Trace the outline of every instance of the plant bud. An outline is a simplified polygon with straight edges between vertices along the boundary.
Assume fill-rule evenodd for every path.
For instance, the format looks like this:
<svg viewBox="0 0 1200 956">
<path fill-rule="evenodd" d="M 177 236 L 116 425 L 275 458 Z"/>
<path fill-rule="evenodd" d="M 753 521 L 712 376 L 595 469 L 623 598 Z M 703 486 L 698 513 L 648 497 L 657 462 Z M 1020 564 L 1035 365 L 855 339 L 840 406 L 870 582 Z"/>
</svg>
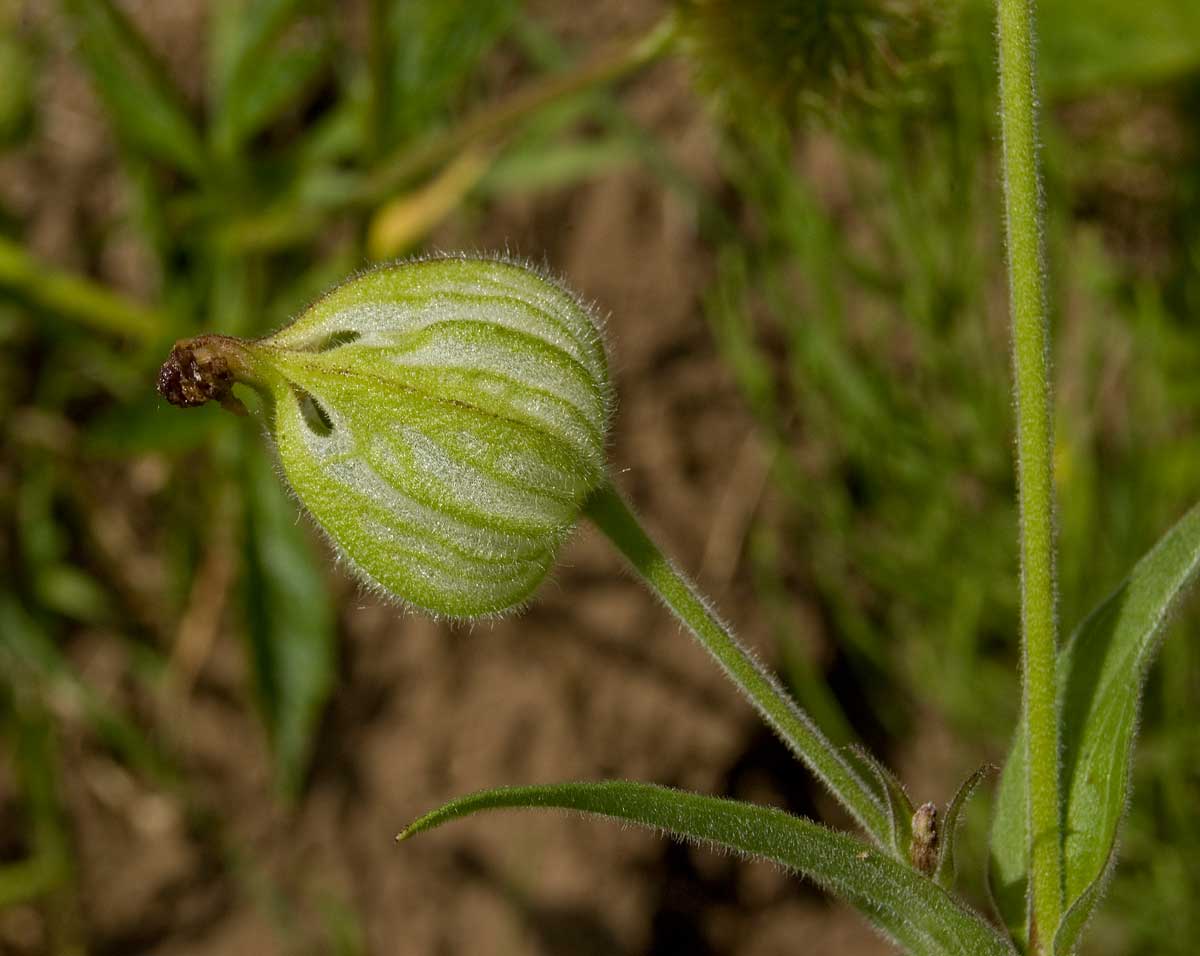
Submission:
<svg viewBox="0 0 1200 956">
<path fill-rule="evenodd" d="M 258 342 L 211 336 L 178 343 L 159 376 L 159 391 L 176 405 L 198 404 L 211 399 L 230 405 L 232 382 L 252 384 L 267 397 L 269 425 L 284 474 L 298 498 L 364 581 L 429 612 L 460 618 L 499 613 L 524 601 L 544 578 L 587 497 L 603 481 L 606 436 L 612 401 L 605 350 L 595 320 L 587 307 L 563 287 L 520 265 L 491 259 L 438 258 L 391 265 L 356 276 L 320 299 L 284 330 Z"/>
<path fill-rule="evenodd" d="M 911 825 L 912 840 L 910 846 L 910 859 L 914 867 L 925 875 L 932 875 L 936 867 L 940 837 L 938 826 L 938 811 L 936 805 L 928 802 L 917 808 L 912 818 Z"/>
</svg>

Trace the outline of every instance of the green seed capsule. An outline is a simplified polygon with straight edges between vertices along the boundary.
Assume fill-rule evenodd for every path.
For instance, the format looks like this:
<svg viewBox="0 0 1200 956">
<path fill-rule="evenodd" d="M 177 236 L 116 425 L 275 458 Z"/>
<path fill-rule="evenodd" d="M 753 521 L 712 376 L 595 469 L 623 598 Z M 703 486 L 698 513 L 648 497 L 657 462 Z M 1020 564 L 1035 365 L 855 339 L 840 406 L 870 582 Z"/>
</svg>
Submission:
<svg viewBox="0 0 1200 956">
<path fill-rule="evenodd" d="M 603 479 L 606 436 L 612 401 L 604 347 L 593 315 L 573 294 L 528 268 L 506 261 L 446 257 L 392 265 L 359 275 L 326 295 L 291 324 L 269 338 L 252 342 L 213 336 L 178 343 L 160 374 L 159 390 L 177 405 L 199 404 L 211 399 L 236 407 L 229 390 L 235 380 L 254 385 L 270 399 L 270 428 L 284 473 L 297 496 L 365 581 L 430 612 L 462 618 L 501 612 L 526 600 L 544 578 L 587 497 Z"/>
</svg>

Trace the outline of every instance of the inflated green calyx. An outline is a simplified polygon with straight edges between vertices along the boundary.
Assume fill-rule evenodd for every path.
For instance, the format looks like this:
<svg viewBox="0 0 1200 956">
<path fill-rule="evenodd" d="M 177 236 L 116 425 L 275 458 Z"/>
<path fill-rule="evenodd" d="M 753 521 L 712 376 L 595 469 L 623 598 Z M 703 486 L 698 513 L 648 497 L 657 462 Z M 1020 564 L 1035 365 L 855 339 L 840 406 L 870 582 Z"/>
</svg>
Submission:
<svg viewBox="0 0 1200 956">
<path fill-rule="evenodd" d="M 457 618 L 499 613 L 526 600 L 545 576 L 585 500 L 603 479 L 611 394 L 604 346 L 591 312 L 562 286 L 519 264 L 495 259 L 443 258 L 394 264 L 359 275 L 332 291 L 278 333 L 256 342 L 211 335 L 178 343 L 159 375 L 159 391 L 176 405 L 196 405 L 212 399 L 236 410 L 241 406 L 230 392 L 235 381 L 254 386 L 267 397 L 269 425 L 285 475 L 296 495 L 364 580 L 417 607 Z"/>
</svg>

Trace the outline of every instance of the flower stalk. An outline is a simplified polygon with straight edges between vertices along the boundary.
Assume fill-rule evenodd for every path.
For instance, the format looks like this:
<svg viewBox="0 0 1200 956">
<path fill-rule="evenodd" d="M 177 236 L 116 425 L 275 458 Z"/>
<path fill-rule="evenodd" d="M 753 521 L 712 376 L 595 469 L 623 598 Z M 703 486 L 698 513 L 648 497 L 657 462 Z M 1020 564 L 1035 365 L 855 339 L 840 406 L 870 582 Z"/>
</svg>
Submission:
<svg viewBox="0 0 1200 956">
<path fill-rule="evenodd" d="M 603 482 L 584 505 L 584 513 L 616 547 L 648 586 L 712 656 L 767 723 L 828 788 L 872 838 L 882 846 L 890 845 L 890 822 L 875 793 L 806 714 L 739 641 L 647 534 L 624 499 L 610 481 Z"/>
<path fill-rule="evenodd" d="M 1063 868 L 1060 811 L 1059 732 L 1056 699 L 1056 620 L 1051 406 L 1049 376 L 1049 341 L 1044 288 L 1044 245 L 1041 224 L 1041 198 L 1037 164 L 1036 105 L 1032 6 L 1030 0 L 998 0 L 999 57 L 1007 245 L 1017 420 L 1017 473 L 1020 508 L 1023 710 L 1028 730 L 1028 811 L 1031 884 L 1031 952 L 1048 952 L 1061 917 Z"/>
</svg>

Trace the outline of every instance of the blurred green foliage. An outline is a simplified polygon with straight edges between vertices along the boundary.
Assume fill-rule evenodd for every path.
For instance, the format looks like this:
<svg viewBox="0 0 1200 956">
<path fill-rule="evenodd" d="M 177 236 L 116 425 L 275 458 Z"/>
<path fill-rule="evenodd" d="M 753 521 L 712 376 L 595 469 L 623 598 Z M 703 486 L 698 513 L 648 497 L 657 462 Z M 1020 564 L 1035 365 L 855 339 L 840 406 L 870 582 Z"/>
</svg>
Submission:
<svg viewBox="0 0 1200 956">
<path fill-rule="evenodd" d="M 132 199 L 126 223 L 149 253 L 137 262 L 145 306 L 31 255 L 22 217 L 0 206 L 0 737 L 27 837 L 0 864 L 0 905 L 36 898 L 69 912 L 73 852 L 59 784 L 63 738 L 82 732 L 137 776 L 191 800 L 167 703 L 190 680 L 210 634 L 227 620 L 241 637 L 283 799 L 301 794 L 324 707 L 337 679 L 336 605 L 310 541 L 255 435 L 211 409 L 172 415 L 148 391 L 171 341 L 210 328 L 250 336 L 276 326 L 362 262 L 375 211 L 457 157 L 497 50 L 523 64 L 528 85 L 570 74 L 573 61 L 516 0 L 364 0 L 359 33 L 351 35 L 333 0 L 212 0 L 198 91 L 178 89 L 153 46 L 113 0 L 62 0 L 56 5 L 105 112 Z M 772 617 L 792 687 L 836 738 L 873 726 L 896 743 L 931 709 L 997 757 L 1016 710 L 1016 570 L 1008 364 L 995 166 L 995 100 L 990 6 L 983 0 L 941 4 L 942 50 L 919 73 L 919 96 L 871 98 L 867 108 L 788 130 L 765 119 L 725 129 L 720 160 L 730 192 L 708 196 L 610 96 L 544 97 L 510 130 L 493 130 L 482 173 L 455 201 L 467 207 L 523 190 L 561 188 L 639 161 L 692 211 L 716 264 L 704 311 L 766 446 L 772 480 L 745 549 L 759 599 Z M 1196 411 L 1200 397 L 1200 12 L 1192 0 L 1148 4 L 1047 0 L 1040 4 L 1058 397 L 1062 620 L 1068 628 L 1112 586 L 1200 490 Z M 1167 641 L 1147 699 L 1122 866 L 1092 945 L 1094 953 L 1191 953 L 1200 887 L 1198 628 L 1184 621 Z M 49 40 L 0 1 L 0 147 L 17 147 L 39 127 L 37 76 Z M 850 713 L 797 640 L 797 599 L 815 607 L 870 714 Z M 72 652 L 97 634 L 131 660 L 128 708 L 93 688 Z M 335 899 L 322 904 L 337 952 L 366 951 L 353 917 Z M 104 239 L 85 233 L 63 257 L 96 272 Z M 1169 238 L 1147 249 L 1142 232 Z M 564 136 L 586 119 L 590 135 Z"/>
</svg>

